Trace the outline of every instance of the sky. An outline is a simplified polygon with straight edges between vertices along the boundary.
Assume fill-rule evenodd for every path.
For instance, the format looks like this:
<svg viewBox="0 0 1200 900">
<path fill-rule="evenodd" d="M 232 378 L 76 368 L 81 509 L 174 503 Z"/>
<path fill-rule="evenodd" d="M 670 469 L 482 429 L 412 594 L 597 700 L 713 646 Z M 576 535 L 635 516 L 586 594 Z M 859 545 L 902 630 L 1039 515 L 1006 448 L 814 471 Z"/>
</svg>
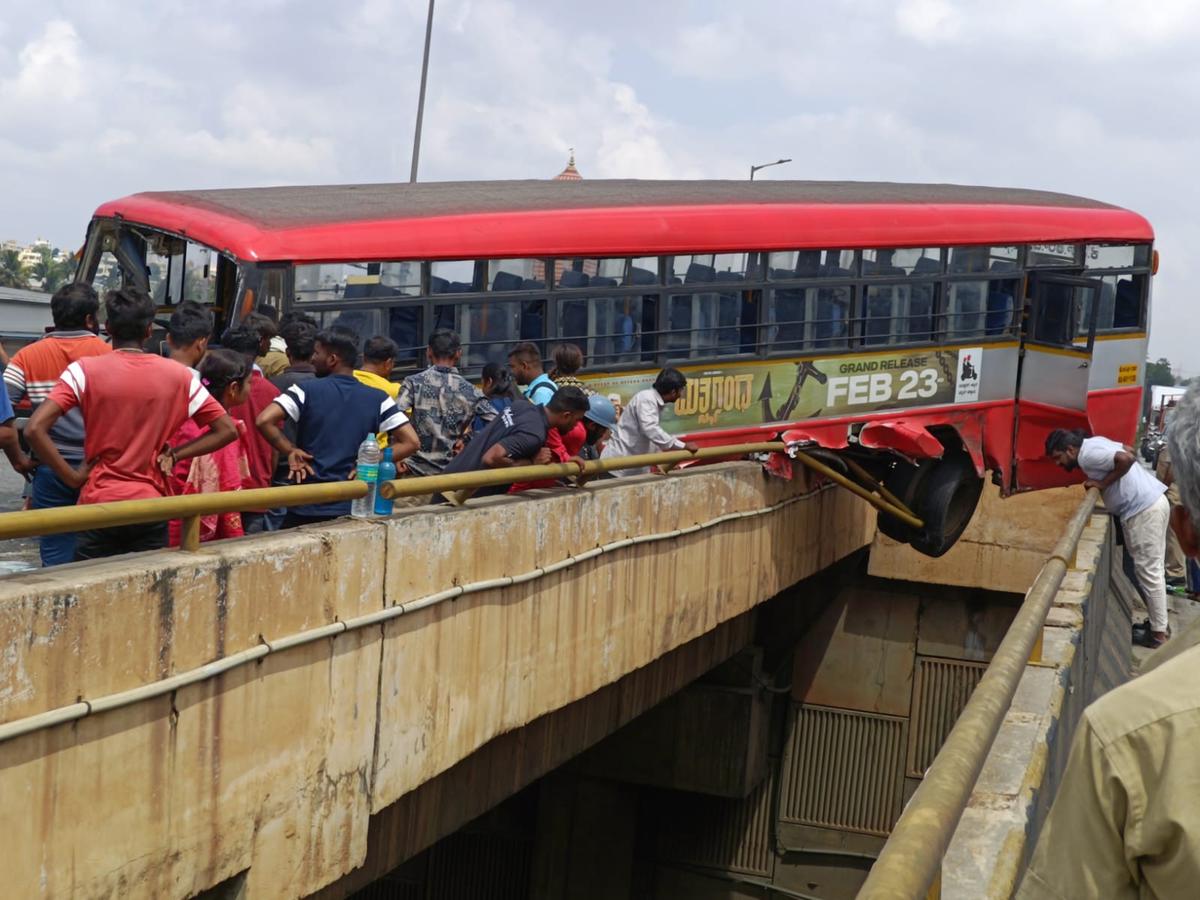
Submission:
<svg viewBox="0 0 1200 900">
<path fill-rule="evenodd" d="M 1200 4 L 1185 0 L 1008 0 L 1004 3 L 933 0 L 742 0 L 736 2 L 613 0 L 600 4 L 542 0 L 437 0 L 420 165 L 420 180 L 550 177 L 562 169 L 571 146 L 584 178 L 745 178 L 750 164 L 792 158 L 756 177 L 947 182 L 1048 189 L 1092 197 L 1143 213 L 1155 227 L 1162 263 L 1154 287 L 1150 355 L 1169 357 L 1178 371 L 1200 375 L 1200 325 L 1187 284 L 1187 248 L 1200 246 L 1200 190 L 1194 177 L 1200 134 Z M 281 0 L 209 0 L 204 4 L 43 0 L 0 7 L 0 239 L 46 237 L 57 246 L 76 249 L 93 210 L 104 201 L 142 190 L 407 180 L 425 23 L 426 0 L 344 0 L 338 4 Z"/>
</svg>

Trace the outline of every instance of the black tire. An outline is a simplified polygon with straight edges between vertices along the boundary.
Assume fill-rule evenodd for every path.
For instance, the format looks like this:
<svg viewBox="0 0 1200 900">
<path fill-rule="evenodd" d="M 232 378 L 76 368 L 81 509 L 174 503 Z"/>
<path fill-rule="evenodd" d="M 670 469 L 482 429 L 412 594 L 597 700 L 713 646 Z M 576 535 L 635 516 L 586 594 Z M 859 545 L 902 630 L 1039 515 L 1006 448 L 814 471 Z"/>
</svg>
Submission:
<svg viewBox="0 0 1200 900">
<path fill-rule="evenodd" d="M 914 534 L 909 542 L 913 548 L 930 557 L 941 557 L 957 542 L 973 516 L 983 489 L 983 479 L 979 477 L 968 454 L 960 452 L 948 455 L 934 465 L 922 485 L 914 510 L 924 523 L 924 527 Z"/>
<path fill-rule="evenodd" d="M 913 510 L 927 478 L 937 463 L 926 459 L 916 466 L 902 461 L 896 463 L 883 480 L 884 486 L 910 509 Z M 917 530 L 888 513 L 880 511 L 877 518 L 878 531 L 901 543 L 910 543 L 917 535 Z"/>
</svg>

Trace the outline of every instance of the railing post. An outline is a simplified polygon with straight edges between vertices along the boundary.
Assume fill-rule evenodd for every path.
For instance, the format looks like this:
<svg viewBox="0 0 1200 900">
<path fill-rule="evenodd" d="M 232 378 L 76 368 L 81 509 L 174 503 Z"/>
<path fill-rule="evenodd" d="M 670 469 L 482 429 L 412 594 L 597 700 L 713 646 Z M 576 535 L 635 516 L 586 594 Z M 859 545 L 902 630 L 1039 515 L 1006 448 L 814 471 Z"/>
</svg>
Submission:
<svg viewBox="0 0 1200 900">
<path fill-rule="evenodd" d="M 200 550 L 200 536 L 201 516 L 193 515 L 182 519 L 181 539 L 180 548 L 185 551 L 194 552 Z"/>
</svg>

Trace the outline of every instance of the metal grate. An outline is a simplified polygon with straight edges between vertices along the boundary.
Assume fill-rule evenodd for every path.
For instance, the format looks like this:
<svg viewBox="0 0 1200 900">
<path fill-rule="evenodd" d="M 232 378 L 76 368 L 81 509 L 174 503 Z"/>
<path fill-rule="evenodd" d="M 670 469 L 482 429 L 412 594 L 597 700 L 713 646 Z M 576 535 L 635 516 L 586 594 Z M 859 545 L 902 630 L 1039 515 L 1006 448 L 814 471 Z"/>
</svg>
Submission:
<svg viewBox="0 0 1200 900">
<path fill-rule="evenodd" d="M 784 755 L 779 817 L 783 822 L 883 835 L 887 835 L 899 814 L 902 797 L 906 721 L 902 718 L 798 704 L 793 705 L 791 729 Z"/>
<path fill-rule="evenodd" d="M 425 897 L 429 900 L 523 900 L 529 896 L 532 869 L 533 845 L 531 840 L 493 833 L 459 832 L 444 839 L 432 848 Z"/>
<path fill-rule="evenodd" d="M 666 809 L 658 840 L 660 858 L 668 861 L 769 878 L 773 871 L 771 804 L 777 779 L 773 775 L 766 778 L 744 799 L 721 798 L 685 792 L 673 792 L 664 795 Z"/>
<path fill-rule="evenodd" d="M 918 657 L 915 675 L 913 708 L 910 721 L 906 774 L 911 777 L 922 778 L 935 757 L 987 668 L 985 663 L 927 657 Z"/>
</svg>

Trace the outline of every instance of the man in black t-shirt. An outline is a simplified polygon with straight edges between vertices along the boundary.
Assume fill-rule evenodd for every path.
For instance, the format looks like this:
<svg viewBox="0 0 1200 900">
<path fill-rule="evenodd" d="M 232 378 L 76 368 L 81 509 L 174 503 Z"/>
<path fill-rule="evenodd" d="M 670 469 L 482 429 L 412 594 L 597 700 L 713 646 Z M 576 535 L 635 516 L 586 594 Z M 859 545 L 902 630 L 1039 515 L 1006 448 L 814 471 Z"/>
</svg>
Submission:
<svg viewBox="0 0 1200 900">
<path fill-rule="evenodd" d="M 503 411 L 445 467 L 443 474 L 551 463 L 551 454 L 545 447 L 548 429 L 555 428 L 561 433 L 569 432 L 583 417 L 589 408 L 588 398 L 578 387 L 566 386 L 559 389 L 545 406 L 534 405 L 524 398 L 517 398 L 509 408 Z M 507 493 L 509 484 L 479 488 L 474 496 L 484 496 Z"/>
</svg>

